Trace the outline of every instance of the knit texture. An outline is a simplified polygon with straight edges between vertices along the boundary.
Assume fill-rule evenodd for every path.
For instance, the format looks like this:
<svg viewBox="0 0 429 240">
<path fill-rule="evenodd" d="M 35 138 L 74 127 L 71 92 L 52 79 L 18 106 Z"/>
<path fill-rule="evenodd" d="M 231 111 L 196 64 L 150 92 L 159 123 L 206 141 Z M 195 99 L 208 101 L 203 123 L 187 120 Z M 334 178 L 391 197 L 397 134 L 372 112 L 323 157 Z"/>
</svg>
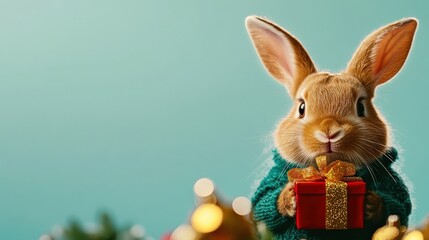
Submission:
<svg viewBox="0 0 429 240">
<path fill-rule="evenodd" d="M 370 239 L 375 230 L 384 224 L 372 225 L 368 222 L 364 222 L 364 229 L 334 230 L 296 230 L 295 217 L 284 217 L 278 212 L 277 205 L 277 200 L 279 195 L 288 181 L 287 177 L 287 173 L 290 169 L 302 166 L 290 163 L 283 159 L 277 150 L 273 150 L 275 166 L 271 168 L 267 175 L 262 181 L 252 197 L 252 203 L 254 218 L 256 221 L 265 223 L 275 236 L 277 240 L 296 239 L 305 239 L 309 240 L 324 239 Z M 388 216 L 394 214 L 399 216 L 400 220 L 403 225 L 408 225 L 408 218 L 411 212 L 411 202 L 408 190 L 398 173 L 393 170 L 391 165 L 397 158 L 397 152 L 395 148 L 390 148 L 382 157 L 372 162 L 370 167 L 373 177 L 366 166 L 358 170 L 356 175 L 361 177 L 366 183 L 367 191 L 373 191 L 379 195 L 383 200 L 383 204 L 385 209 L 383 219 L 387 219 Z"/>
</svg>

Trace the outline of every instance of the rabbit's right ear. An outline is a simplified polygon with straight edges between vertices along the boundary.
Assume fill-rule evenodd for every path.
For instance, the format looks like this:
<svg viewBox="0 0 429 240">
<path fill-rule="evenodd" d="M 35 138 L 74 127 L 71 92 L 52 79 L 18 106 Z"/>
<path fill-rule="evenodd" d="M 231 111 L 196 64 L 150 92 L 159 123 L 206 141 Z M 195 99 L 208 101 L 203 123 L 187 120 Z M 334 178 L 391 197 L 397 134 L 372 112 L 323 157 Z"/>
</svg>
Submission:
<svg viewBox="0 0 429 240">
<path fill-rule="evenodd" d="M 299 41 L 285 30 L 279 26 L 265 19 L 255 16 L 250 16 L 245 19 L 247 30 L 261 60 L 266 69 L 271 75 L 274 78 L 284 85 L 288 90 L 290 95 L 294 97 L 299 86 L 304 79 L 310 74 L 316 72 L 316 69 L 311 59 Z"/>
<path fill-rule="evenodd" d="M 404 64 L 410 50 L 418 23 L 416 19 L 412 18 L 408 18 L 393 23 L 383 27 L 370 34 L 361 44 L 350 61 L 347 68 L 347 72 L 358 78 L 370 91 L 374 91 L 375 87 L 388 81 L 394 77 L 400 70 Z"/>
</svg>

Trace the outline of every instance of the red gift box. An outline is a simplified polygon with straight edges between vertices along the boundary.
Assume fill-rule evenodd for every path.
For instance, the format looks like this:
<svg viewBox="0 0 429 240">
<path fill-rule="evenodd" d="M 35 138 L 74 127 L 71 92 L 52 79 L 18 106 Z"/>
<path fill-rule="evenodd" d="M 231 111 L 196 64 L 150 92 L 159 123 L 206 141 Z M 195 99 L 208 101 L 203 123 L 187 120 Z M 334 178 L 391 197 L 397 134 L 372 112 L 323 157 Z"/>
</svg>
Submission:
<svg viewBox="0 0 429 240">
<path fill-rule="evenodd" d="M 329 216 L 336 218 L 338 218 L 340 214 L 337 208 L 330 207 L 332 212 L 327 214 L 327 195 L 326 182 L 322 180 L 323 181 L 296 181 L 294 189 L 296 196 L 296 225 L 298 229 L 329 229 L 326 224 L 328 220 Z M 347 224 L 346 222 L 347 229 L 359 228 L 363 228 L 364 212 L 364 197 L 366 190 L 365 182 L 360 180 L 356 181 L 346 181 L 347 186 L 343 186 L 347 188 L 346 199 L 347 206 L 342 209 L 346 212 Z"/>
</svg>

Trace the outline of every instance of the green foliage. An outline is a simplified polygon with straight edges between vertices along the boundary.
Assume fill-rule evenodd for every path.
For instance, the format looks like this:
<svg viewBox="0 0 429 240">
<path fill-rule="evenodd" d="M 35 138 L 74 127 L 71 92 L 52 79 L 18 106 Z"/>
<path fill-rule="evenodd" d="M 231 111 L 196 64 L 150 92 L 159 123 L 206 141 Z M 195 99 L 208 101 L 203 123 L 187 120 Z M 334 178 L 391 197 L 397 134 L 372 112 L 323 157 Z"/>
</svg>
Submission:
<svg viewBox="0 0 429 240">
<path fill-rule="evenodd" d="M 99 225 L 97 225 L 95 229 L 86 229 L 75 219 L 71 220 L 67 225 L 62 228 L 62 231 L 50 234 L 45 235 L 40 239 L 47 240 L 148 240 L 152 238 L 145 236 L 143 228 L 138 225 L 135 225 L 131 227 L 124 228 L 120 228 L 115 225 L 113 220 L 111 216 L 106 213 L 102 213 L 99 217 Z"/>
</svg>

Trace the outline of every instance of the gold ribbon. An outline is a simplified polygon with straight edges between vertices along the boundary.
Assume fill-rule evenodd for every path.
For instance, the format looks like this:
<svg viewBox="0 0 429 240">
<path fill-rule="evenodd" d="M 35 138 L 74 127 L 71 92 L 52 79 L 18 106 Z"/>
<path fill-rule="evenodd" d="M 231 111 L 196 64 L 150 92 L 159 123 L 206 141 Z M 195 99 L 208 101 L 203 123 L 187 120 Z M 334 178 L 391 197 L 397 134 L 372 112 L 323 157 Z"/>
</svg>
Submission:
<svg viewBox="0 0 429 240">
<path fill-rule="evenodd" d="M 326 156 L 320 156 L 316 158 L 316 163 L 318 167 L 318 170 L 313 166 L 305 168 L 294 168 L 288 171 L 288 178 L 290 182 L 301 181 L 306 181 L 325 180 L 326 194 L 326 217 L 325 221 L 326 229 L 347 229 L 347 183 L 342 181 L 344 177 L 353 176 L 356 172 L 354 165 L 350 163 L 338 160 L 332 162 L 328 166 Z"/>
</svg>

